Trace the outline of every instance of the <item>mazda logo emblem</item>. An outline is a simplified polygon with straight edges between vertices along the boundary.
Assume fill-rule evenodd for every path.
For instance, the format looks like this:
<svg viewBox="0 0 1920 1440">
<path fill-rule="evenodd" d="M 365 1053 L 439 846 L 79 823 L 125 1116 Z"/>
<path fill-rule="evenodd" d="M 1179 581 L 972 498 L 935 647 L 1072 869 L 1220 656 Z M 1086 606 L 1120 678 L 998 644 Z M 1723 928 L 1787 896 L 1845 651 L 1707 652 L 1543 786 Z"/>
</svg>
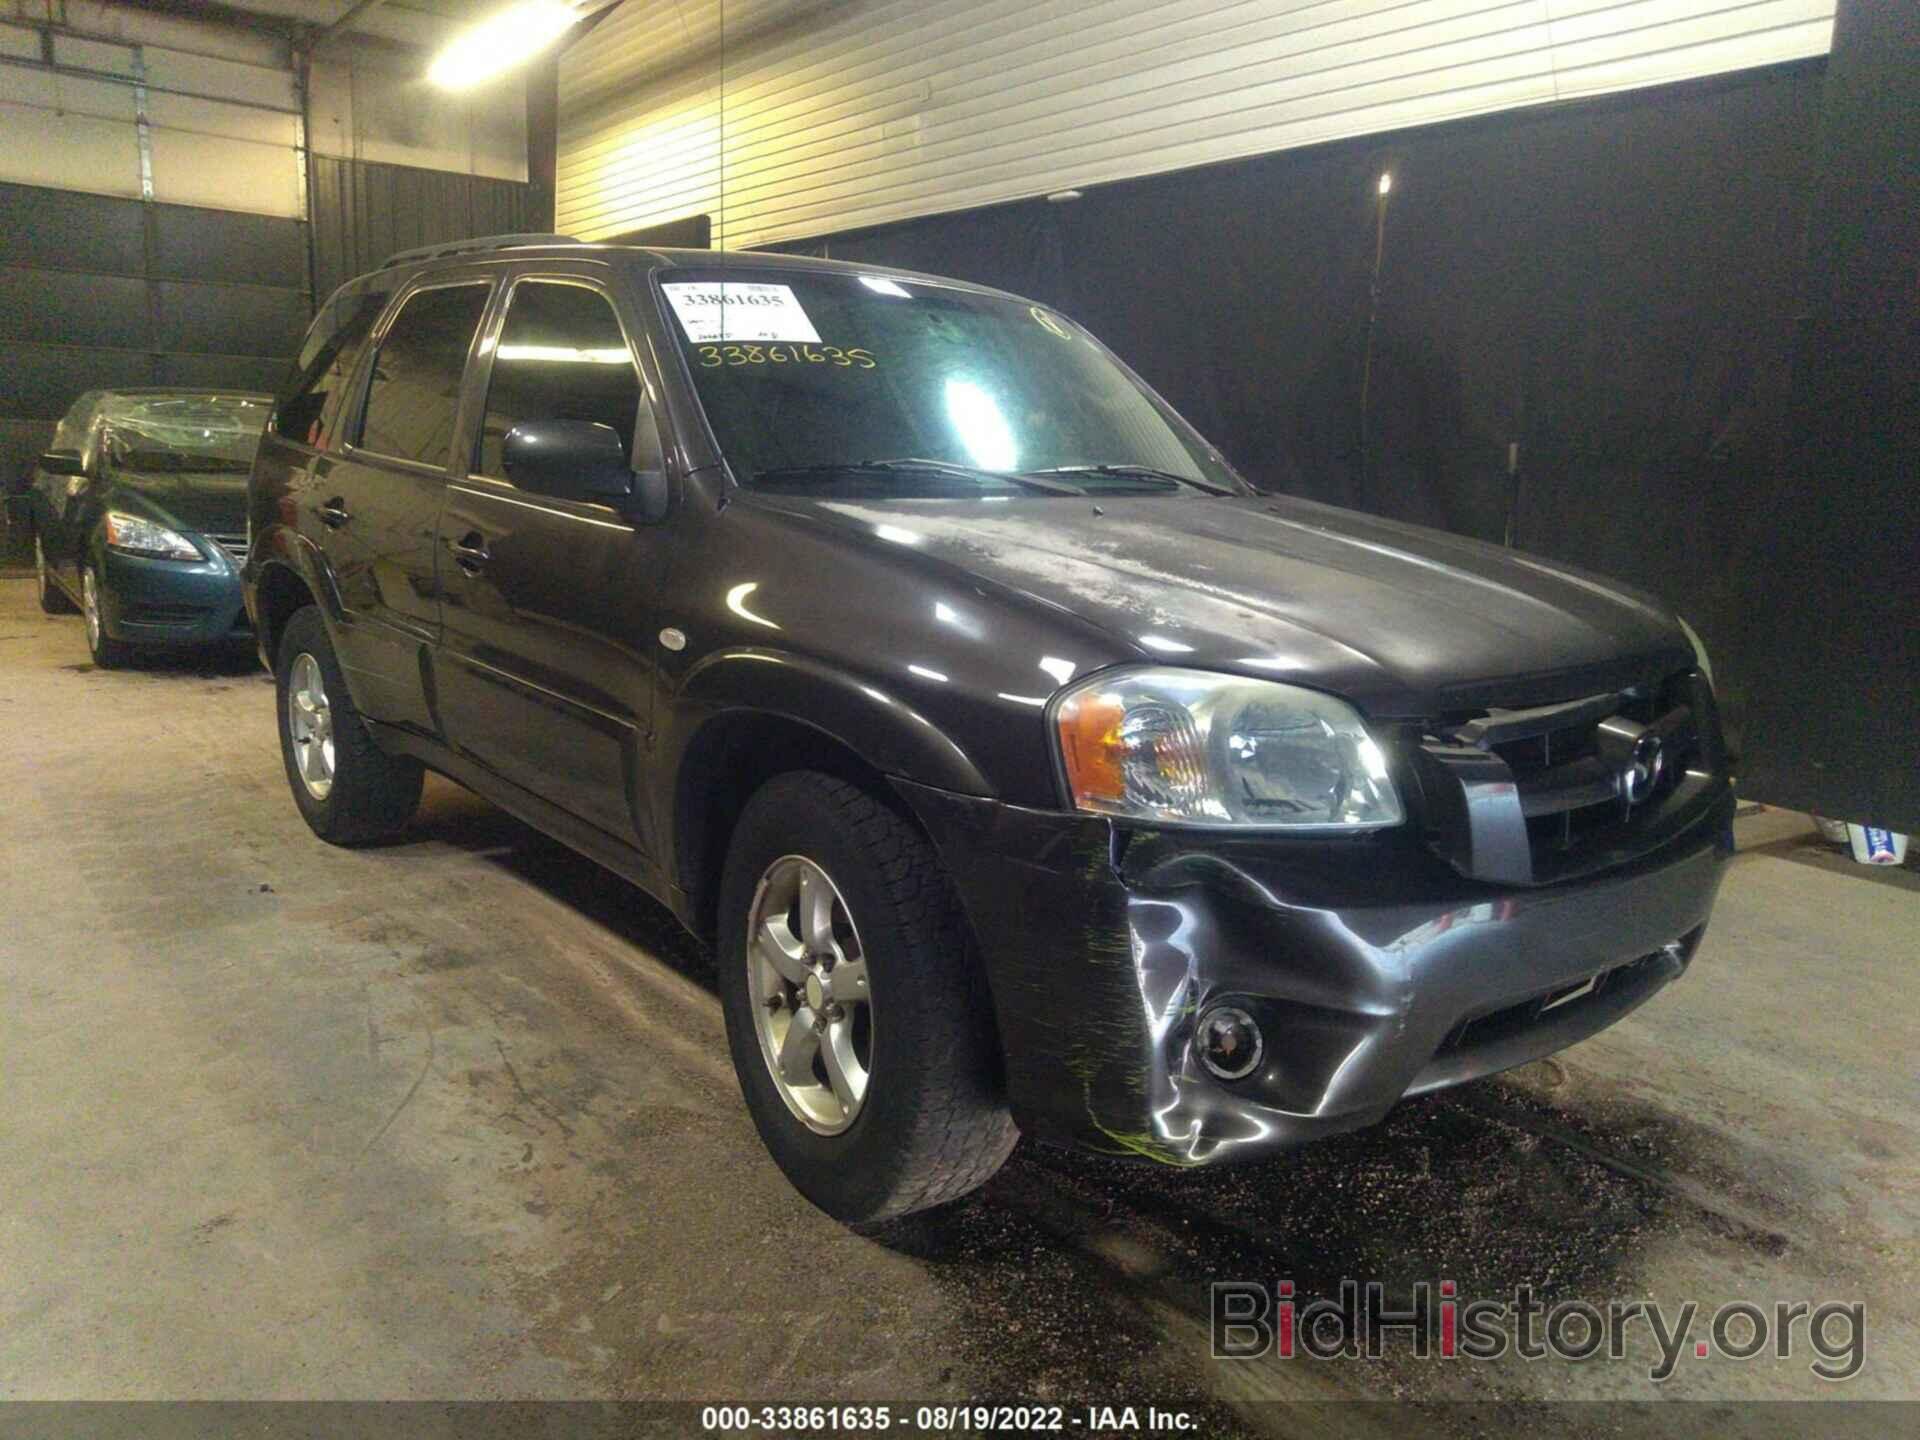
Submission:
<svg viewBox="0 0 1920 1440">
<path fill-rule="evenodd" d="M 1659 735 L 1647 734 L 1639 737 L 1619 775 L 1621 796 L 1629 806 L 1641 803 L 1650 796 L 1660 780 L 1664 762 L 1664 749 Z"/>
</svg>

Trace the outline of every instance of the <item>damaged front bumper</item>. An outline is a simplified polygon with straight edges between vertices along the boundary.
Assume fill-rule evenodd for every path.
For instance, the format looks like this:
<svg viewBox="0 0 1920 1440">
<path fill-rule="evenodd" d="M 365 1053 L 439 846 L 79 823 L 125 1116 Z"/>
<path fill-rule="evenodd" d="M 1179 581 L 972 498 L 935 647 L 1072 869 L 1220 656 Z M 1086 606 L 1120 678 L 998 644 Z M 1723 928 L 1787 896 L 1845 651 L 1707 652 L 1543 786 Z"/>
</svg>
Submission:
<svg viewBox="0 0 1920 1440">
<path fill-rule="evenodd" d="M 1721 794 L 1686 829 L 1640 860 L 1581 880 L 1536 888 L 1499 888 L 1464 878 L 1404 831 L 1322 840 L 1232 840 L 1189 832 L 1130 828 L 1098 817 L 1036 811 L 901 783 L 955 877 L 989 977 L 1015 1116 L 1025 1132 L 1052 1140 L 1184 1166 L 1217 1162 L 1375 1123 L 1401 1098 L 1477 1078 L 1553 1053 L 1610 1025 L 1686 970 L 1699 940 L 1731 850 L 1732 792 Z M 1266 1041 L 1262 1063 L 1243 1080 L 1222 1081 L 1203 1068 L 1192 1047 L 1197 1020 L 1222 1003 L 1253 1015 Z"/>
</svg>

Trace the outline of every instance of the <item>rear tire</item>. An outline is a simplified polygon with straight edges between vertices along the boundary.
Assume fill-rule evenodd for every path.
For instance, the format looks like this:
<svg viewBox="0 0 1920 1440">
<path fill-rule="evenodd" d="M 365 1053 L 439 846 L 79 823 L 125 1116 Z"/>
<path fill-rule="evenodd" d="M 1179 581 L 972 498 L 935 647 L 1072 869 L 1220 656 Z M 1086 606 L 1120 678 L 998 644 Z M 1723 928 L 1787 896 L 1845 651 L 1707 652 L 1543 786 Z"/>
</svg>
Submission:
<svg viewBox="0 0 1920 1440">
<path fill-rule="evenodd" d="M 320 612 L 310 605 L 296 612 L 284 626 L 275 669 L 278 721 L 283 760 L 296 804 L 315 835 L 335 845 L 356 846 L 390 838 L 403 829 L 418 808 L 425 768 L 411 757 L 390 756 L 378 747 L 354 707 Z"/>
<path fill-rule="evenodd" d="M 806 1198 L 845 1224 L 865 1226 L 952 1201 L 981 1185 L 1001 1167 L 1019 1137 L 1003 1097 L 990 1000 L 948 877 L 927 840 L 900 816 L 854 784 L 819 773 L 797 772 L 774 778 L 752 796 L 734 832 L 722 882 L 719 986 L 732 1055 L 749 1110 L 775 1162 Z M 786 1036 L 811 1019 L 820 1055 L 778 1077 Z M 842 995 L 830 977 L 856 962 L 868 968 Z M 817 895 L 831 920 L 809 927 L 802 896 Z M 827 1063 L 835 1024 L 844 1023 L 848 1059 Z M 854 1103 L 833 1105 L 849 1073 L 857 1077 Z M 761 946 L 749 950 L 749 930 L 761 935 Z"/>
<path fill-rule="evenodd" d="M 50 615 L 72 614 L 75 608 L 65 592 L 61 590 L 51 574 L 40 535 L 35 534 L 34 547 L 39 604 L 43 612 Z"/>
</svg>

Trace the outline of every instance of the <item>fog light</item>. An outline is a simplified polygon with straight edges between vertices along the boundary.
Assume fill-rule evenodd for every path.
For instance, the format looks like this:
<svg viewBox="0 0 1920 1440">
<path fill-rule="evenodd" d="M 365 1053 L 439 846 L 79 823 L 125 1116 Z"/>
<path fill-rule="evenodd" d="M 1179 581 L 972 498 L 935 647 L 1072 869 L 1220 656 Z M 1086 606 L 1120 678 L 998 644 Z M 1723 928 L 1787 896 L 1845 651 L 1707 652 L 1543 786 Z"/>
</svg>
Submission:
<svg viewBox="0 0 1920 1440">
<path fill-rule="evenodd" d="M 1248 1013 L 1235 1007 L 1219 1007 L 1206 1012 L 1199 1021 L 1195 1043 L 1202 1062 L 1213 1075 L 1224 1080 L 1238 1080 L 1251 1074 L 1260 1064 L 1264 1051 L 1263 1039 L 1258 1025 Z"/>
</svg>

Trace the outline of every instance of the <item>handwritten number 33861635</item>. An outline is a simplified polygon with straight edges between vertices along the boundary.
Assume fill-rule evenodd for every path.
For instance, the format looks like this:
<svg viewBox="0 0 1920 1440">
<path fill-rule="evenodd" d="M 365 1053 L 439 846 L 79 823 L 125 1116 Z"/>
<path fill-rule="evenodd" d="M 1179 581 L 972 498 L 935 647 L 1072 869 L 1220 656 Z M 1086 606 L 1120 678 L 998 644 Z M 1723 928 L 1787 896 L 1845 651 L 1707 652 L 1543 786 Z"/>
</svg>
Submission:
<svg viewBox="0 0 1920 1440">
<path fill-rule="evenodd" d="M 793 363 L 833 364 L 844 368 L 875 369 L 878 363 L 867 349 L 807 344 L 726 344 L 697 346 L 700 368 Z"/>
</svg>

